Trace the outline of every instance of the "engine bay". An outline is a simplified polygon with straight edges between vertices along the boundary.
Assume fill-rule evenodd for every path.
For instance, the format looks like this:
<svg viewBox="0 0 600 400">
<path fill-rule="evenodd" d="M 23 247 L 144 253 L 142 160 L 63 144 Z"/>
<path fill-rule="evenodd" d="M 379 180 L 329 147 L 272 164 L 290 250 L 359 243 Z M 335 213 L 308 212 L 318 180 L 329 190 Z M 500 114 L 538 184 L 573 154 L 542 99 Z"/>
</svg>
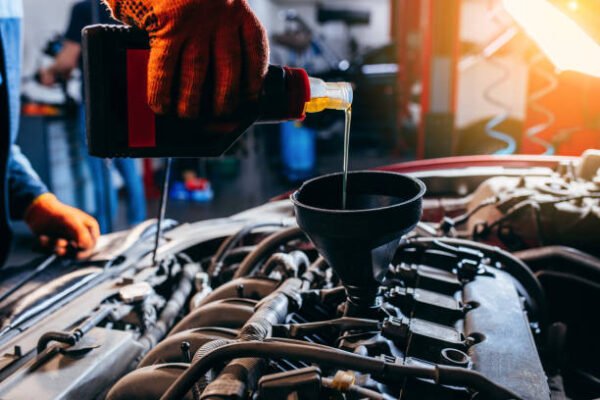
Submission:
<svg viewBox="0 0 600 400">
<path fill-rule="evenodd" d="M 311 199 L 309 182 L 294 195 L 227 218 L 189 223 L 167 222 L 155 265 L 151 253 L 156 223 L 150 220 L 131 230 L 103 236 L 97 252 L 89 260 L 41 259 L 25 266 L 8 269 L 2 286 L 0 348 L 0 397 L 8 399 L 332 399 L 592 399 L 600 396 L 596 309 L 600 284 L 600 205 L 600 155 L 591 151 L 580 158 L 548 158 L 504 164 L 490 157 L 482 162 L 439 165 L 419 168 L 390 166 L 387 170 L 405 173 L 380 182 L 365 173 L 365 180 L 387 188 L 395 197 L 398 186 L 407 198 L 378 205 L 378 214 L 361 212 L 320 213 L 328 201 L 326 176 L 318 199 Z"/>
</svg>

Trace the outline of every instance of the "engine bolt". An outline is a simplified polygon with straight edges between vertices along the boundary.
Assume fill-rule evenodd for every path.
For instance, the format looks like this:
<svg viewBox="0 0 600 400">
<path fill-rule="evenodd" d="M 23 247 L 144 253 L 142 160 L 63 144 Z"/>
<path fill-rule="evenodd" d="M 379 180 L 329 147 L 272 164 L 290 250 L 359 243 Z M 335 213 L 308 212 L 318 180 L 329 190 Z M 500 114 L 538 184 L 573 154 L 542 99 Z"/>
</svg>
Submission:
<svg viewBox="0 0 600 400">
<path fill-rule="evenodd" d="M 181 351 L 184 359 L 186 363 L 191 363 L 192 359 L 191 352 L 190 353 L 191 344 L 187 341 L 183 341 L 180 346 Z"/>
</svg>

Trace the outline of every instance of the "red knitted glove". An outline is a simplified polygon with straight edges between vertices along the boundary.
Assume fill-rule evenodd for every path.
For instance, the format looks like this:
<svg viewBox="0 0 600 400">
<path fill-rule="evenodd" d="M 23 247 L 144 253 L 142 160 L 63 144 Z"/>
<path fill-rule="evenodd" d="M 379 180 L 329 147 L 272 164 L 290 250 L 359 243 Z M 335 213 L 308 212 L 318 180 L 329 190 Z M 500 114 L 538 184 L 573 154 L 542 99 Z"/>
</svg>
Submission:
<svg viewBox="0 0 600 400">
<path fill-rule="evenodd" d="M 233 113 L 239 102 L 255 99 L 259 93 L 268 65 L 268 43 L 265 31 L 245 0 L 104 0 L 111 9 L 115 18 L 127 24 L 134 25 L 148 32 L 151 50 L 148 68 L 148 103 L 155 113 L 168 113 L 176 109 L 178 115 L 186 117 L 196 117 L 200 111 L 201 98 L 209 94 L 215 116 L 221 116 Z"/>
<path fill-rule="evenodd" d="M 80 257 L 84 257 L 93 249 L 100 234 L 98 224 L 95 219 L 82 211 L 61 203 L 53 194 L 47 193 L 36 198 L 26 211 L 24 219 L 33 233 L 37 235 L 43 248 L 53 251 L 59 255 L 65 255 L 69 249 L 78 251 Z"/>
</svg>

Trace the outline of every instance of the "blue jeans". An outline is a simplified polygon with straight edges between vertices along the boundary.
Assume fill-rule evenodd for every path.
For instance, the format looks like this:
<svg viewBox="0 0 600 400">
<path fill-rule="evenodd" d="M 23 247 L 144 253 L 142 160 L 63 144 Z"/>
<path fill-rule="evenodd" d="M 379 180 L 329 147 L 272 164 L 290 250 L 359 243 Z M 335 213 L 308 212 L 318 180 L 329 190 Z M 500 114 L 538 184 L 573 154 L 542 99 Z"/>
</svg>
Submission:
<svg viewBox="0 0 600 400">
<path fill-rule="evenodd" d="M 112 161 L 88 155 L 85 131 L 85 114 L 84 109 L 82 105 L 80 115 L 81 120 L 80 139 L 80 145 L 87 162 L 94 187 L 95 217 L 98 221 L 102 234 L 112 231 L 113 220 L 116 214 L 118 202 L 117 192 L 112 181 L 111 165 L 115 167 L 123 179 L 127 194 L 126 200 L 127 204 L 127 219 L 129 225 L 135 225 L 146 219 L 146 205 L 144 189 L 141 176 L 137 170 L 135 160 L 128 158 L 116 158 Z"/>
</svg>

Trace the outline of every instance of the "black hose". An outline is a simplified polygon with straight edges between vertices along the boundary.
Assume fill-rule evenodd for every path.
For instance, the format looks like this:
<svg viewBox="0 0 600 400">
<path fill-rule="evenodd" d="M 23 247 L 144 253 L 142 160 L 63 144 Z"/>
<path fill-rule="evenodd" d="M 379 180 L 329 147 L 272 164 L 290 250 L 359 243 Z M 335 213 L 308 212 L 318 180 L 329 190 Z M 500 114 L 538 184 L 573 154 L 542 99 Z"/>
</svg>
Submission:
<svg viewBox="0 0 600 400">
<path fill-rule="evenodd" d="M 234 263 L 238 263 L 242 261 L 246 256 L 254 250 L 256 246 L 239 246 L 227 252 L 223 259 L 222 263 L 225 264 Z M 213 278 L 218 276 L 220 274 L 216 274 Z"/>
<path fill-rule="evenodd" d="M 209 276 L 214 277 L 218 275 L 222 267 L 224 261 L 230 251 L 239 244 L 242 239 L 256 229 L 267 227 L 281 227 L 286 226 L 281 222 L 276 223 L 258 223 L 246 226 L 242 228 L 235 234 L 230 236 L 223 241 L 215 253 L 207 270 Z"/>
<path fill-rule="evenodd" d="M 223 400 L 247 398 L 247 393 L 252 393 L 255 389 L 256 383 L 259 379 L 265 364 L 263 358 L 241 358 L 230 361 L 221 371 L 218 379 L 208 384 L 202 393 L 201 400 Z"/>
<path fill-rule="evenodd" d="M 227 360 L 247 357 L 262 358 L 280 358 L 314 363 L 342 369 L 351 369 L 358 372 L 367 373 L 387 381 L 392 381 L 407 377 L 431 379 L 440 384 L 444 384 L 468 387 L 484 394 L 489 398 L 498 400 L 515 399 L 522 398 L 510 390 L 491 381 L 476 371 L 456 367 L 437 365 L 431 367 L 404 365 L 370 357 L 363 356 L 337 349 L 318 346 L 314 347 L 307 343 L 284 343 L 268 340 L 261 341 L 236 342 L 215 349 L 193 364 L 181 375 L 177 379 L 162 396 L 160 400 L 177 400 L 183 398 L 200 376 L 204 375 L 214 364 Z"/>
<path fill-rule="evenodd" d="M 306 272 L 302 275 L 302 279 L 308 282 L 312 285 L 316 283 L 319 280 L 325 278 L 325 272 L 328 267 L 326 260 L 320 255 L 308 268 Z"/>
<path fill-rule="evenodd" d="M 557 278 L 563 280 L 568 280 L 575 283 L 588 287 L 595 290 L 600 290 L 600 284 L 586 279 L 576 275 L 564 272 L 543 270 L 536 273 L 536 276 L 541 279 L 548 277 Z"/>
<path fill-rule="evenodd" d="M 305 235 L 299 227 L 292 227 L 277 232 L 271 235 L 259 243 L 251 253 L 247 255 L 237 269 L 233 277 L 233 279 L 244 277 L 252 273 L 255 269 L 258 263 L 262 260 L 269 254 L 274 251 L 280 246 L 287 243 L 287 242 L 305 237 Z"/>
<path fill-rule="evenodd" d="M 145 334 L 138 339 L 144 348 L 144 354 L 155 346 L 166 334 L 172 327 L 175 320 L 185 305 L 187 300 L 191 293 L 193 288 L 193 281 L 198 270 L 198 266 L 189 263 L 184 269 L 177 287 L 174 291 L 171 297 L 166 304 L 157 322 L 152 326 L 146 330 Z"/>
<path fill-rule="evenodd" d="M 573 266 L 576 265 L 582 272 L 586 272 L 594 274 L 600 274 L 600 259 L 577 249 L 565 246 L 548 246 L 544 247 L 536 248 L 515 252 L 513 255 L 524 262 L 534 264 L 539 263 L 543 267 L 537 269 L 548 269 L 548 261 L 555 259 L 566 261 L 572 264 L 568 266 L 568 272 L 573 273 Z"/>
<path fill-rule="evenodd" d="M 499 200 L 497 196 L 492 196 L 483 200 L 473 208 L 463 214 L 453 218 L 448 218 L 449 227 L 455 227 L 459 225 L 463 224 L 469 220 L 469 218 L 482 209 L 486 207 L 498 204 Z M 441 225 L 442 225 L 446 222 L 444 221 Z"/>
<path fill-rule="evenodd" d="M 102 306 L 101 309 L 70 332 L 54 331 L 45 333 L 38 339 L 37 348 L 37 353 L 39 354 L 43 352 L 50 342 L 54 341 L 66 344 L 70 346 L 77 344 L 82 337 L 106 318 L 112 311 L 114 307 L 106 306 Z"/>
<path fill-rule="evenodd" d="M 277 267 L 283 267 L 288 277 L 291 276 L 298 277 L 300 271 L 309 268 L 310 262 L 306 254 L 300 251 L 293 251 L 290 253 L 275 253 L 268 258 L 260 272 L 265 276 L 269 276 Z"/>
<path fill-rule="evenodd" d="M 256 311 L 248 320 L 241 329 L 238 335 L 238 340 L 244 341 L 263 340 L 270 336 L 273 325 L 283 322 L 290 311 L 291 303 L 295 301 L 298 306 L 301 302 L 299 294 L 304 282 L 297 278 L 290 278 L 285 281 L 272 293 L 261 301 L 256 307 Z M 194 397 L 199 399 L 201 394 L 203 399 L 218 399 L 227 395 L 222 392 L 224 386 L 231 390 L 235 387 L 235 391 L 241 395 L 246 392 L 249 386 L 253 386 L 264 363 L 261 357 L 255 358 L 235 359 L 228 363 L 215 380 L 207 385 L 208 379 L 204 373 L 199 381 L 206 386 L 203 393 L 201 385 L 195 385 L 193 389 Z M 194 355 L 194 364 L 216 349 L 228 344 L 222 341 L 218 343 L 210 342 L 205 344 Z"/>
<path fill-rule="evenodd" d="M 53 341 L 65 344 L 72 346 L 76 344 L 78 340 L 75 334 L 71 332 L 52 331 L 44 333 L 38 340 L 37 347 L 37 353 L 40 354 L 44 351 L 49 343 Z"/>
<path fill-rule="evenodd" d="M 190 363 L 194 363 L 203 358 L 207 354 L 213 350 L 218 348 L 222 346 L 234 342 L 229 339 L 217 339 L 206 343 L 197 350 L 192 359 Z M 199 378 L 196 384 L 192 388 L 194 400 L 199 400 L 203 391 L 209 383 L 211 379 L 208 375 L 208 372 Z"/>
<path fill-rule="evenodd" d="M 295 299 L 298 307 L 301 301 L 299 297 L 299 293 L 302 287 L 303 283 L 299 278 L 289 278 L 280 285 L 275 291 L 265 298 L 257 305 L 255 313 L 251 317 L 244 325 L 240 331 L 239 340 L 265 340 L 271 333 L 273 325 L 277 324 L 285 320 L 290 311 L 291 299 Z"/>
<path fill-rule="evenodd" d="M 380 329 L 381 323 L 377 320 L 347 317 L 344 317 L 335 319 L 322 321 L 293 324 L 287 324 L 277 325 L 273 327 L 274 335 L 281 336 L 284 334 L 290 338 L 299 338 L 312 333 L 316 333 L 331 328 L 336 328 L 341 330 L 360 329 L 375 330 Z"/>
</svg>

